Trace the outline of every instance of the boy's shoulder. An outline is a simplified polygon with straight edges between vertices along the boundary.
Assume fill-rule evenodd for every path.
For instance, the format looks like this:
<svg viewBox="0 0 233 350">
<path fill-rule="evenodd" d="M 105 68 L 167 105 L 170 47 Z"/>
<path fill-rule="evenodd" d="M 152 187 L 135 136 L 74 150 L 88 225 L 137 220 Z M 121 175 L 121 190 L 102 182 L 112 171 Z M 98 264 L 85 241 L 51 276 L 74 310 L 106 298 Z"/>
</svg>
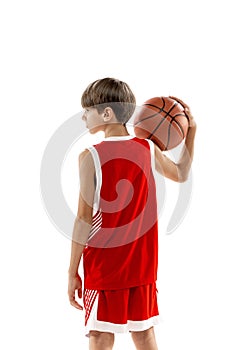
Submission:
<svg viewBox="0 0 233 350">
<path fill-rule="evenodd" d="M 93 162 L 93 158 L 89 149 L 84 149 L 79 155 L 79 168 L 81 165 L 90 168 L 88 169 L 93 168 L 94 164 Z"/>
</svg>

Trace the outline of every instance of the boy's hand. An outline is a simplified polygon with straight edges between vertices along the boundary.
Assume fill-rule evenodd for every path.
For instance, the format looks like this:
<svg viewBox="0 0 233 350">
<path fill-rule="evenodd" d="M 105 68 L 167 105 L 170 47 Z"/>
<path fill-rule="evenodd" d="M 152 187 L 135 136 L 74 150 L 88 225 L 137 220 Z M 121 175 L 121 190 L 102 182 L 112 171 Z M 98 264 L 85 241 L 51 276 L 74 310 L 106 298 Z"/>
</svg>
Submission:
<svg viewBox="0 0 233 350">
<path fill-rule="evenodd" d="M 76 308 L 80 310 L 83 310 L 83 307 L 76 301 L 75 296 L 75 292 L 77 289 L 78 298 L 82 298 L 82 281 L 79 275 L 74 276 L 70 276 L 69 274 L 68 289 L 68 293 L 70 304 Z"/>
<path fill-rule="evenodd" d="M 196 123 L 193 116 L 192 116 L 189 106 L 180 99 L 176 97 L 172 96 L 168 96 L 171 98 L 174 100 L 175 100 L 179 103 L 184 107 L 184 111 L 187 117 L 188 117 L 189 123 L 189 127 L 191 128 L 196 127 Z"/>
</svg>

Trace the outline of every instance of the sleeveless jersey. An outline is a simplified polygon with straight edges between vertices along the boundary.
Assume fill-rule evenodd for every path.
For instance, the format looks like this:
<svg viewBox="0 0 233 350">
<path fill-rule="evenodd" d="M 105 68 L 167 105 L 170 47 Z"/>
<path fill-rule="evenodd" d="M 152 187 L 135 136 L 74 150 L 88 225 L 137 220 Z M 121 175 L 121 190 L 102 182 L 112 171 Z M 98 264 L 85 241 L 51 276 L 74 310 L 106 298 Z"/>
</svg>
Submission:
<svg viewBox="0 0 233 350">
<path fill-rule="evenodd" d="M 154 154 L 153 142 L 131 136 L 107 137 L 103 142 L 88 148 L 92 155 L 95 167 L 95 192 L 92 227 L 83 255 L 84 271 L 84 288 L 98 290 L 114 290 L 143 285 L 155 282 L 157 278 L 158 250 L 158 230 L 155 173 Z"/>
</svg>

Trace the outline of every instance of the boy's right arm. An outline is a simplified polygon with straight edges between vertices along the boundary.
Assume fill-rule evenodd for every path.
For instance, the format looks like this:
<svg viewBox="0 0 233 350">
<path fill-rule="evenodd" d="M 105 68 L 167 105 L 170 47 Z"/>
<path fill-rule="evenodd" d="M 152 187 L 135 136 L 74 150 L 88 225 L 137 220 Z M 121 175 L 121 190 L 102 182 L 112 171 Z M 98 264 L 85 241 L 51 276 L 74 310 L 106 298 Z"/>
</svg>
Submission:
<svg viewBox="0 0 233 350">
<path fill-rule="evenodd" d="M 178 163 L 174 162 L 163 153 L 157 145 L 155 145 L 155 162 L 156 170 L 163 175 L 168 178 L 174 181 L 179 182 L 184 182 L 187 180 L 193 159 L 194 149 L 194 143 L 196 131 L 196 124 L 188 106 L 182 101 L 173 97 L 171 98 L 175 99 L 184 106 L 185 111 L 189 119 L 189 126 L 182 152 Z"/>
</svg>

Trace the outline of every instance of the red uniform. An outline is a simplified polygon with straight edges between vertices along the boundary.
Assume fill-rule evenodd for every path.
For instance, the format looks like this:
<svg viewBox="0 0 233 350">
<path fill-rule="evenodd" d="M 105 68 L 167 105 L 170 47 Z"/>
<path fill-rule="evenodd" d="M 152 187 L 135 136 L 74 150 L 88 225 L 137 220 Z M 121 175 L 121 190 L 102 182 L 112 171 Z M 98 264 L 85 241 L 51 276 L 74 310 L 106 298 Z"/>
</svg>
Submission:
<svg viewBox="0 0 233 350">
<path fill-rule="evenodd" d="M 151 326 L 150 319 L 153 324 L 157 323 L 158 312 L 156 294 L 156 287 L 158 256 L 158 231 L 156 193 L 154 155 L 154 147 L 149 141 L 130 136 L 108 137 L 102 142 L 89 149 L 93 157 L 95 168 L 95 179 L 96 189 L 95 193 L 93 221 L 88 243 L 84 251 L 83 259 L 84 263 L 84 303 L 86 311 L 86 325 L 91 318 L 88 330 L 94 330 L 118 332 L 129 330 L 142 330 Z M 139 309 L 134 315 L 138 303 L 142 303 L 141 312 Z M 142 306 L 145 299 L 145 307 Z"/>
</svg>

